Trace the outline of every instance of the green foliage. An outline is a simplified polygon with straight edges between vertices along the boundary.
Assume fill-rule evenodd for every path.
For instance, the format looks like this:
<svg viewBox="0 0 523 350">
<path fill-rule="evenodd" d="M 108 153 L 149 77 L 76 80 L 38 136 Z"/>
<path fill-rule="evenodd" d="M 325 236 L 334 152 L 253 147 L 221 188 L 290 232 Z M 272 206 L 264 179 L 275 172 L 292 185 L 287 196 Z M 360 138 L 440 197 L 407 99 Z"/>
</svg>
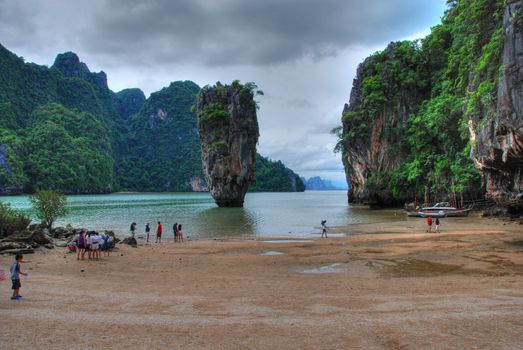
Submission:
<svg viewBox="0 0 523 350">
<path fill-rule="evenodd" d="M 42 220 L 43 224 L 44 222 L 50 231 L 57 218 L 67 215 L 68 210 L 67 207 L 67 200 L 66 196 L 58 192 L 51 190 L 38 190 L 33 197 L 29 197 L 38 218 Z"/>
<path fill-rule="evenodd" d="M 257 154 L 255 166 L 255 171 L 256 183 L 249 186 L 249 192 L 301 192 L 305 191 L 305 185 L 302 181 L 299 176 L 289 169 L 280 161 L 273 161 L 267 158 Z"/>
<path fill-rule="evenodd" d="M 22 213 L 16 210 L 12 209 L 8 203 L 4 203 L 0 201 L 0 238 L 8 236 L 17 231 L 21 231 L 27 228 L 27 227 L 31 221 L 29 217 Z"/>
</svg>

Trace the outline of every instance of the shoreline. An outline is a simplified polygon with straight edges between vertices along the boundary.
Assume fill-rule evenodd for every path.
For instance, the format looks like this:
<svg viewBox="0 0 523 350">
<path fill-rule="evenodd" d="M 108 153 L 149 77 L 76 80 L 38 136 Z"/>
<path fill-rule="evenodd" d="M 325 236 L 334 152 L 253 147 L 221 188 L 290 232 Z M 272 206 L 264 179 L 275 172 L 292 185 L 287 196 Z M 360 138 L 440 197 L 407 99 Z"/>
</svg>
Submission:
<svg viewBox="0 0 523 350">
<path fill-rule="evenodd" d="M 351 236 L 300 239 L 272 236 L 266 237 L 254 236 L 144 245 L 134 248 L 123 245 L 100 261 L 77 261 L 75 255 L 56 249 L 25 256 L 31 261 L 21 266 L 30 272 L 30 280 L 22 280 L 22 302 L 8 301 L 10 283 L 0 283 L 0 311 L 4 320 L 0 325 L 0 341 L 8 348 L 109 348 L 122 349 L 137 348 L 212 349 L 249 348 L 253 349 L 284 348 L 320 349 L 345 348 L 367 349 L 420 348 L 517 348 L 523 341 L 520 324 L 523 310 L 523 232 L 520 224 L 478 217 L 468 221 L 443 222 L 441 234 L 424 234 L 424 221 L 361 224 L 337 228 L 330 231 L 351 231 Z M 5 271 L 13 257 L 0 255 L 0 265 Z"/>
</svg>

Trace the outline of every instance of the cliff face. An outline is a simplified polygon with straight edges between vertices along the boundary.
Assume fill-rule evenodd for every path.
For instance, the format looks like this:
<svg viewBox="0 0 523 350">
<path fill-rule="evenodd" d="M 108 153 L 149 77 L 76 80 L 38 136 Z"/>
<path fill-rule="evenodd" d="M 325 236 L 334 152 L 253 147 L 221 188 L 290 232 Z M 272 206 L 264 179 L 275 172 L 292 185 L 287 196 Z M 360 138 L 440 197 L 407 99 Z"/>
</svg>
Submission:
<svg viewBox="0 0 523 350">
<path fill-rule="evenodd" d="M 491 113 L 487 113 L 484 120 L 478 121 L 471 118 L 469 124 L 472 139 L 475 140 L 475 146 L 472 151 L 472 155 L 483 175 L 486 185 L 487 196 L 501 202 L 515 197 L 518 193 L 523 192 L 523 29 L 523 12 L 522 1 L 511 0 L 507 2 L 503 15 L 503 49 L 501 58 L 502 72 L 497 89 L 497 96 L 496 109 Z"/>
<path fill-rule="evenodd" d="M 486 195 L 503 203 L 518 196 L 523 190 L 523 13 L 521 0 L 461 0 L 450 3 L 440 25 L 433 27 L 431 33 L 421 41 L 394 43 L 381 52 L 377 52 L 360 65 L 352 90 L 349 104 L 345 106 L 342 119 L 343 131 L 337 149 L 341 149 L 349 187 L 348 201 L 381 205 L 401 204 L 412 199 L 425 202 L 453 201 L 460 206 L 459 199 L 473 199 Z"/>
<path fill-rule="evenodd" d="M 342 117 L 343 133 L 343 149 L 342 158 L 345 169 L 346 177 L 349 184 L 348 199 L 350 203 L 362 203 L 387 206 L 400 202 L 404 198 L 394 198 L 387 182 L 381 180 L 381 174 L 389 172 L 399 166 L 405 158 L 408 151 L 403 145 L 401 139 L 406 132 L 408 117 L 417 111 L 420 103 L 426 93 L 424 88 L 419 88 L 410 84 L 403 84 L 398 81 L 394 82 L 398 73 L 382 62 L 401 62 L 397 66 L 405 65 L 405 72 L 409 69 L 406 63 L 397 60 L 397 51 L 405 49 L 406 44 L 400 43 L 391 43 L 382 53 L 370 57 L 360 64 L 353 85 L 350 96 L 349 104 L 345 104 Z M 388 88 L 381 84 L 382 80 L 388 80 L 395 88 Z"/>
<path fill-rule="evenodd" d="M 198 127 L 201 144 L 202 160 L 205 175 L 210 191 L 219 207 L 243 207 L 244 198 L 250 183 L 255 182 L 254 169 L 256 158 L 256 145 L 258 141 L 259 133 L 253 90 L 234 81 L 231 86 L 218 83 L 213 87 L 206 87 L 200 91 L 197 104 Z"/>
</svg>

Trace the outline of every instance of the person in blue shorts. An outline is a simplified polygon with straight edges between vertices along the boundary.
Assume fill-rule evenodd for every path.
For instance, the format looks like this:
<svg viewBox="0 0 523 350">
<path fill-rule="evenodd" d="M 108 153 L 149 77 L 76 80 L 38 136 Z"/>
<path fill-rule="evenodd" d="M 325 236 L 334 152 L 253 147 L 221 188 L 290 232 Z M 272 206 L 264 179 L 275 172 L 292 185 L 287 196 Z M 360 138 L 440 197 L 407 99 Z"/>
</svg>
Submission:
<svg viewBox="0 0 523 350">
<path fill-rule="evenodd" d="M 19 254 L 18 253 L 15 257 L 15 261 L 11 266 L 11 270 L 10 268 L 11 275 L 13 295 L 12 294 L 11 300 L 18 300 L 22 298 L 22 297 L 19 293 L 19 291 L 21 287 L 20 278 L 20 274 L 26 276 L 27 276 L 27 273 L 22 271 L 21 268 L 20 263 L 24 262 L 23 259 L 23 255 Z"/>
</svg>

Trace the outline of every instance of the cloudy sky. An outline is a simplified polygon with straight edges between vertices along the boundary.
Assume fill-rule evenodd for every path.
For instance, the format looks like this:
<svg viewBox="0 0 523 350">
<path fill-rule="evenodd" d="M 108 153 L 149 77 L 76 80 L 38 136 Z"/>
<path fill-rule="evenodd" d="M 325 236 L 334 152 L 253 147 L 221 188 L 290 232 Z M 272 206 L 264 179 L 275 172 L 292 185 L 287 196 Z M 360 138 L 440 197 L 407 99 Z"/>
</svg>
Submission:
<svg viewBox="0 0 523 350">
<path fill-rule="evenodd" d="M 260 105 L 259 118 L 261 133 L 259 152 L 273 159 L 280 159 L 301 175 L 308 177 L 318 175 L 338 182 L 345 182 L 339 154 L 334 156 L 332 150 L 336 141 L 329 131 L 340 122 L 341 112 L 348 97 L 358 63 L 371 53 L 381 49 L 391 41 L 423 37 L 439 21 L 445 9 L 445 0 L 91 0 L 0 0 L 0 43 L 28 61 L 51 66 L 57 53 L 74 50 L 92 71 L 104 70 L 107 74 L 110 88 L 116 91 L 129 87 L 139 87 L 148 95 L 176 80 L 192 80 L 202 86 L 220 81 L 227 82 L 237 79 L 256 82 L 265 95 L 259 98 Z"/>
</svg>

